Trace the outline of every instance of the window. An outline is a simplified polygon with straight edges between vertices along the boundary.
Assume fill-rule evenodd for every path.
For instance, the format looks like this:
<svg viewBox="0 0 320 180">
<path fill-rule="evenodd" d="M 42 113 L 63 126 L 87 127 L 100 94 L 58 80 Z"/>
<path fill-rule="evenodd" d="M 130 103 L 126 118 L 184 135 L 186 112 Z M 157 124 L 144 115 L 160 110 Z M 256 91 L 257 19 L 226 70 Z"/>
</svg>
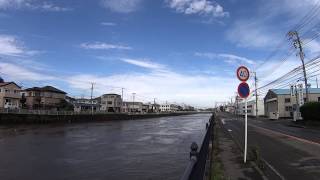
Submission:
<svg viewBox="0 0 320 180">
<path fill-rule="evenodd" d="M 292 106 L 286 106 L 285 109 L 285 111 L 290 111 L 291 113 L 293 109 Z"/>
<path fill-rule="evenodd" d="M 291 101 L 291 99 L 289 98 L 285 98 L 285 103 L 290 103 Z"/>
<path fill-rule="evenodd" d="M 320 97 L 318 97 L 318 102 L 320 102 Z M 0 90 L 0 92 L 1 92 L 1 91 Z"/>
<path fill-rule="evenodd" d="M 303 102 L 306 102 L 306 98 L 302 99 L 305 101 Z"/>
<path fill-rule="evenodd" d="M 10 91 L 7 89 L 5 89 L 5 92 L 9 93 Z"/>
<path fill-rule="evenodd" d="M 107 104 L 112 105 L 112 101 L 107 101 Z"/>
</svg>

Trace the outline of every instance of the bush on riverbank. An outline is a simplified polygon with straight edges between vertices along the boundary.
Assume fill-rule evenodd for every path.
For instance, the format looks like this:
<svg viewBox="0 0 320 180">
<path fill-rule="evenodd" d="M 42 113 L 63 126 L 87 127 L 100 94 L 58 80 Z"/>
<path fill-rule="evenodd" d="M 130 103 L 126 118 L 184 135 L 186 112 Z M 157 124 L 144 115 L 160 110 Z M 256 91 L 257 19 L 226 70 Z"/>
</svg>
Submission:
<svg viewBox="0 0 320 180">
<path fill-rule="evenodd" d="M 300 107 L 300 111 L 303 118 L 303 120 L 308 121 L 319 121 L 320 123 L 320 102 L 308 102 L 310 103 L 305 103 L 304 105 Z"/>
</svg>

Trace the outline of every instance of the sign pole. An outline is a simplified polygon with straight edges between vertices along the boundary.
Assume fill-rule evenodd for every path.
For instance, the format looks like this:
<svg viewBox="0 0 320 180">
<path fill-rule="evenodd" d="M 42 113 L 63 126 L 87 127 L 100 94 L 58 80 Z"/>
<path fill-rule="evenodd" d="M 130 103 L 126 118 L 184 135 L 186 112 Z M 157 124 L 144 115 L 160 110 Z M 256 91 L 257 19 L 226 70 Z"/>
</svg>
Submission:
<svg viewBox="0 0 320 180">
<path fill-rule="evenodd" d="M 246 82 L 249 78 L 250 74 L 249 69 L 244 66 L 240 66 L 237 70 L 237 76 L 238 78 L 241 82 L 238 87 L 238 92 L 239 96 L 245 99 L 245 135 L 244 152 L 244 163 L 246 163 L 247 157 L 247 118 L 248 114 L 247 109 L 247 99 L 250 94 L 250 90 L 249 86 Z"/>
<path fill-rule="evenodd" d="M 246 163 L 247 155 L 247 98 L 245 98 L 245 140 L 244 155 L 244 163 Z"/>
</svg>

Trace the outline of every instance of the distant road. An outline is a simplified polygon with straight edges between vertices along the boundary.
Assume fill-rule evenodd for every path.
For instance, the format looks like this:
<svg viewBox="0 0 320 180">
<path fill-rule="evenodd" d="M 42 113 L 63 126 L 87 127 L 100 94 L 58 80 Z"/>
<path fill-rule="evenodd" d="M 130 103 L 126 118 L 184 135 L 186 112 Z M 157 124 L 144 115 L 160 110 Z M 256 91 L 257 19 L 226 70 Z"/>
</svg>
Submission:
<svg viewBox="0 0 320 180">
<path fill-rule="evenodd" d="M 315 130 L 289 126 L 288 120 L 268 121 L 270 120 L 257 120 L 253 118 L 248 118 L 248 147 L 259 147 L 261 156 L 285 179 L 289 179 L 320 180 L 320 130 Z M 221 113 L 219 114 L 222 119 L 223 125 L 239 143 L 243 146 L 244 142 L 244 122 L 243 118 L 238 118 L 232 115 L 225 113 Z"/>
</svg>

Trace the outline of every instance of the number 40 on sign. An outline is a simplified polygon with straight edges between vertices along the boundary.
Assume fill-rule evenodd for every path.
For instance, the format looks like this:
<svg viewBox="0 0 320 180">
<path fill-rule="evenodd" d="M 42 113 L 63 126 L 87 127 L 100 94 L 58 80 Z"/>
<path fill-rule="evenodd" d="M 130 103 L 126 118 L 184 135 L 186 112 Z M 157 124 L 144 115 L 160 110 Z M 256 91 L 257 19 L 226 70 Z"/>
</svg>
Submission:
<svg viewBox="0 0 320 180">
<path fill-rule="evenodd" d="M 247 68 L 244 66 L 240 66 L 237 70 L 237 76 L 240 81 L 247 81 L 249 78 L 250 74 L 248 68 Z"/>
</svg>

